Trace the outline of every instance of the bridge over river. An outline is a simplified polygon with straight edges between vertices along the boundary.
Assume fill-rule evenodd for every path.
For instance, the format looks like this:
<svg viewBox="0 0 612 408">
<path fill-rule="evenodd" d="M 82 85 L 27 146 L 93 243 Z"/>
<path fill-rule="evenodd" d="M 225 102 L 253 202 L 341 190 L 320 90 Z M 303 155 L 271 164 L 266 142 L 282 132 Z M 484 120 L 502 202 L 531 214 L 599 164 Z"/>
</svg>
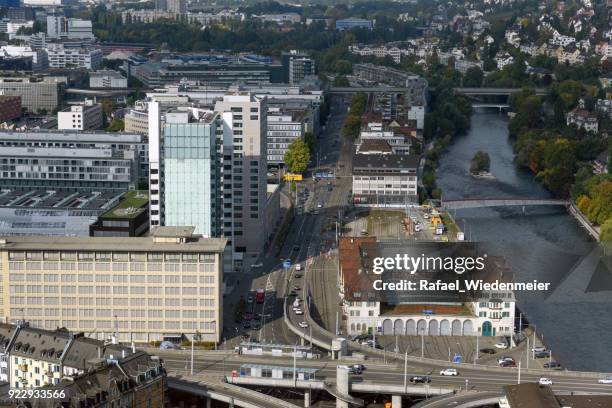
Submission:
<svg viewBox="0 0 612 408">
<path fill-rule="evenodd" d="M 531 206 L 567 206 L 571 203 L 567 200 L 559 199 L 521 198 L 469 198 L 467 199 L 443 200 L 441 204 L 442 208 L 446 210 L 492 207 L 505 207 L 518 206 L 522 207 Z"/>
</svg>

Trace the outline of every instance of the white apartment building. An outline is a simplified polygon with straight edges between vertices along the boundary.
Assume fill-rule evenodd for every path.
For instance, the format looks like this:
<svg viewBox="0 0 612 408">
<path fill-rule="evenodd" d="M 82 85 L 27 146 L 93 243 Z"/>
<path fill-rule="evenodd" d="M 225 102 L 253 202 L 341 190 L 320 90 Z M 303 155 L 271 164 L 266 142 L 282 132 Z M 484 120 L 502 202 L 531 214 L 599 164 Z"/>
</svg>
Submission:
<svg viewBox="0 0 612 408">
<path fill-rule="evenodd" d="M 101 104 L 94 104 L 92 100 L 87 100 L 83 105 L 72 106 L 57 113 L 58 126 L 58 130 L 91 130 L 100 129 L 103 124 L 103 110 Z"/>
<path fill-rule="evenodd" d="M 576 107 L 566 114 L 566 125 L 575 124 L 578 128 L 582 128 L 588 131 L 598 133 L 598 121 L 597 116 L 585 110 Z"/>
<path fill-rule="evenodd" d="M 65 68 L 69 67 L 80 68 L 85 68 L 91 70 L 95 70 L 101 67 L 103 55 L 101 49 L 84 47 L 80 48 L 66 48 L 61 44 L 48 45 L 47 51 L 49 63 L 49 67 L 54 68 Z"/>
<path fill-rule="evenodd" d="M 226 243 L 226 239 L 201 237 L 193 234 L 193 227 L 162 227 L 154 229 L 150 237 L 128 238 L 18 236 L 0 239 L 0 268 L 5 278 L 2 282 L 3 301 L 0 310 L 3 319 L 13 322 L 26 319 L 34 326 L 53 330 L 59 327 L 91 333 L 97 338 L 106 339 L 116 333 L 120 341 L 146 342 L 160 340 L 169 335 L 178 336 L 201 332 L 204 341 L 219 341 L 222 327 L 222 256 Z M 45 347 L 56 352 L 62 348 L 49 344 Z"/>
<path fill-rule="evenodd" d="M 15 326 L 8 324 L 4 323 L 0 323 L 0 381 L 5 382 L 9 382 L 10 378 L 10 373 L 9 369 L 10 363 L 9 358 L 10 360 L 9 352 L 12 340 L 15 334 Z"/>
<path fill-rule="evenodd" d="M 267 165 L 284 165 L 284 156 L 292 142 L 298 139 L 304 139 L 304 124 L 298 120 L 294 120 L 293 115 L 284 113 L 277 108 L 270 109 L 267 118 Z"/>
</svg>

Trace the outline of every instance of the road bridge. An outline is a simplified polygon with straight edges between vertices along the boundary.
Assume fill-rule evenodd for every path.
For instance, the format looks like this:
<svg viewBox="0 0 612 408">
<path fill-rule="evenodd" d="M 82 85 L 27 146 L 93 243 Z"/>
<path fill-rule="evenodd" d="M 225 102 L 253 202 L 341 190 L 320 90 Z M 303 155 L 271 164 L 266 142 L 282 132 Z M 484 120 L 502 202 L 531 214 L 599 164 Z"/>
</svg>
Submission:
<svg viewBox="0 0 612 408">
<path fill-rule="evenodd" d="M 357 92 L 374 93 L 401 93 L 410 92 L 410 88 L 406 87 L 390 86 L 351 87 L 331 87 L 328 89 L 328 93 L 333 94 L 353 94 Z M 459 87 L 454 88 L 454 92 L 471 96 L 508 96 L 513 93 L 521 90 L 523 88 L 504 88 L 498 87 L 488 88 L 466 87 Z M 549 91 L 545 88 L 535 88 L 535 94 L 541 96 L 546 95 Z"/>
<path fill-rule="evenodd" d="M 277 398 L 241 387 L 223 383 L 204 380 L 198 377 L 173 377 L 169 375 L 167 379 L 168 387 L 177 390 L 186 392 L 206 398 L 206 408 L 211 406 L 211 400 L 221 401 L 227 403 L 230 407 L 237 406 L 245 408 L 299 408 L 298 406 L 281 399 Z"/>
<path fill-rule="evenodd" d="M 503 393 L 491 392 L 467 391 L 469 392 L 463 392 L 456 395 L 448 396 L 442 396 L 421 402 L 415 405 L 413 408 L 446 408 L 451 406 L 455 408 L 473 408 L 491 406 L 497 406 L 501 397 L 503 397 Z"/>
<path fill-rule="evenodd" d="M 513 93 L 521 90 L 523 88 L 513 88 L 491 87 L 458 87 L 453 89 L 456 92 L 464 95 L 475 96 L 508 96 Z M 534 90 L 536 95 L 541 96 L 546 95 L 549 91 L 545 88 L 535 88 Z"/>
<path fill-rule="evenodd" d="M 519 206 L 523 207 L 530 206 L 569 206 L 569 201 L 561 199 L 549 199 L 527 198 L 471 198 L 469 199 L 443 200 L 441 206 L 444 210 L 463 209 L 493 207 L 506 207 Z"/>
</svg>

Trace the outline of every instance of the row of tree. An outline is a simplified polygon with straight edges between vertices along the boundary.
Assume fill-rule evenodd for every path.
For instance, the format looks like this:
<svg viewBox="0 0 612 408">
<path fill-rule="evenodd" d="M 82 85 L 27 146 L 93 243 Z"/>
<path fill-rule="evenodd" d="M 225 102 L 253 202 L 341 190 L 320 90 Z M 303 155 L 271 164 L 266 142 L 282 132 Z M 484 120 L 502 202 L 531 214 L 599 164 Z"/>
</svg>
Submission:
<svg viewBox="0 0 612 408">
<path fill-rule="evenodd" d="M 344 122 L 343 127 L 343 133 L 345 137 L 352 139 L 356 139 L 359 135 L 361 124 L 361 118 L 365 111 L 367 102 L 367 98 L 366 94 L 362 92 L 358 92 L 353 96 L 349 110 Z"/>
</svg>

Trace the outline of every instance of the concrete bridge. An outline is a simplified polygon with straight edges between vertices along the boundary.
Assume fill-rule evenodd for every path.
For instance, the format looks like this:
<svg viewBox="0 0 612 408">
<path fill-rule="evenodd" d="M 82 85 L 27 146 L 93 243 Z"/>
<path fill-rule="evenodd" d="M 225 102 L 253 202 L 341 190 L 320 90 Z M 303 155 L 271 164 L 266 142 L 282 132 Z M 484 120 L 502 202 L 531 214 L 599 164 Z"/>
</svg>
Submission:
<svg viewBox="0 0 612 408">
<path fill-rule="evenodd" d="M 515 198 L 473 198 L 471 199 L 443 200 L 441 206 L 444 210 L 477 208 L 492 207 L 505 207 L 518 206 L 522 207 L 531 206 L 568 206 L 570 201 L 559 199 Z"/>
<path fill-rule="evenodd" d="M 465 87 L 457 87 L 459 88 L 454 88 L 454 92 L 466 95 L 475 96 L 508 96 L 513 93 L 521 90 L 521 88 L 505 88 L 497 87 L 493 88 Z M 535 88 L 535 94 L 539 96 L 547 95 L 548 91 L 546 88 Z"/>
</svg>

